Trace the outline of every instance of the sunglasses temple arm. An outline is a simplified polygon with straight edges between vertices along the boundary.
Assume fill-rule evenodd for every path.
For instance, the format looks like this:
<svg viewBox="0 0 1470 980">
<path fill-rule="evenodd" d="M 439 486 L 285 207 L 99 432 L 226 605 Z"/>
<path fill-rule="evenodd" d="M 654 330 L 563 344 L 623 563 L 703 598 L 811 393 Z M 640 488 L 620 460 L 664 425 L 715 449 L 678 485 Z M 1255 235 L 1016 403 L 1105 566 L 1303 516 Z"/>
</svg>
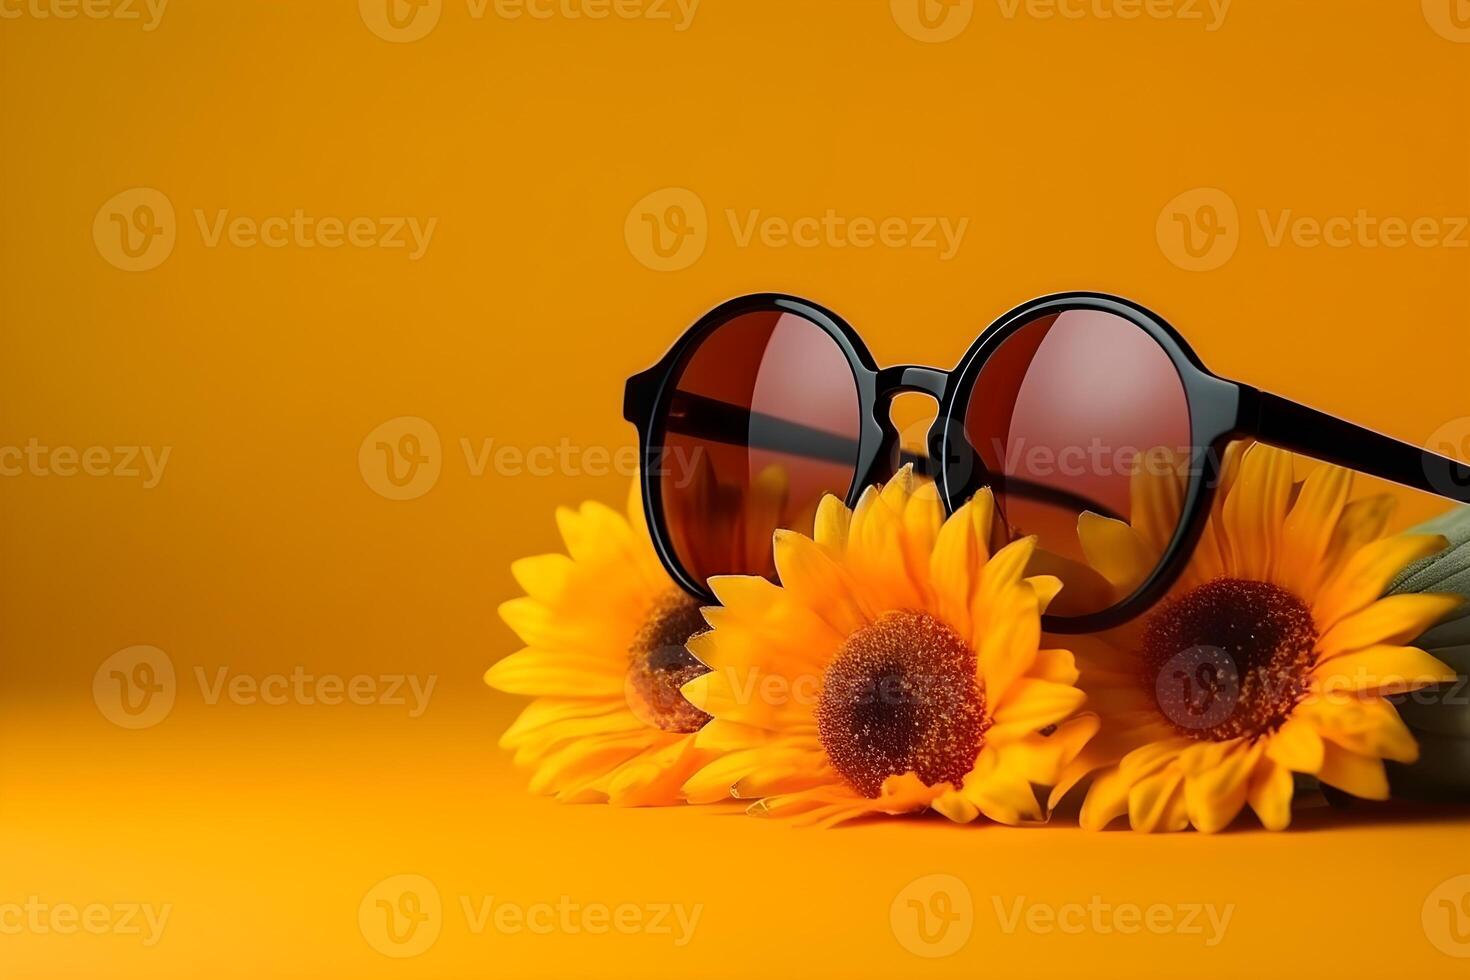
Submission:
<svg viewBox="0 0 1470 980">
<path fill-rule="evenodd" d="M 674 394 L 665 417 L 668 431 L 724 444 L 771 450 L 810 459 L 850 466 L 857 457 L 859 445 L 856 439 L 704 396 L 681 391 Z"/>
<path fill-rule="evenodd" d="M 681 391 L 675 393 L 666 417 L 669 431 L 728 445 L 743 445 L 821 461 L 850 466 L 859 454 L 859 444 L 855 439 L 704 396 Z M 997 476 L 995 490 L 1079 512 L 1090 511 L 1115 520 L 1126 520 L 1105 505 L 1059 488 L 1019 478 Z M 917 472 L 932 478 L 937 476 L 938 465 L 928 456 L 901 449 L 898 458 L 899 466 L 912 464 Z"/>
<path fill-rule="evenodd" d="M 1397 484 L 1464 503 L 1470 503 L 1470 465 L 1356 425 L 1323 412 L 1267 392 L 1259 392 L 1256 399 L 1260 414 L 1250 433 L 1264 442 L 1326 462 L 1362 472 Z"/>
</svg>

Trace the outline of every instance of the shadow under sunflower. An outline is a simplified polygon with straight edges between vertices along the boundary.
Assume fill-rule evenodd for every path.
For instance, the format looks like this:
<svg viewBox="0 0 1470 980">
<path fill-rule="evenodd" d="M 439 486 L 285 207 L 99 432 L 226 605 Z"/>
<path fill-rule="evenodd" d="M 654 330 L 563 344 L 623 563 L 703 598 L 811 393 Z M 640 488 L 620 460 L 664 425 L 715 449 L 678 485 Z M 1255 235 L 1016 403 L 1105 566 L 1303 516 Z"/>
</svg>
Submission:
<svg viewBox="0 0 1470 980">
<path fill-rule="evenodd" d="M 1410 763 L 1419 755 L 1416 741 L 1385 697 L 1453 679 L 1451 668 L 1407 643 L 1459 606 L 1460 597 L 1430 594 L 1381 597 L 1404 567 L 1445 547 L 1444 539 L 1433 535 L 1382 537 L 1393 506 L 1388 496 L 1351 500 L 1352 472 L 1321 464 L 1298 483 L 1292 454 L 1262 444 L 1232 446 L 1223 463 L 1220 489 L 1191 563 L 1169 597 L 1138 623 L 1077 643 L 1081 685 L 1104 725 L 1053 792 L 1053 803 L 1091 772 L 1094 776 L 1081 810 L 1082 826 L 1098 830 L 1126 813 L 1134 830 L 1223 830 L 1248 804 L 1269 830 L 1289 826 L 1296 772 L 1356 796 L 1382 800 L 1389 794 L 1383 759 Z M 1088 561 L 1124 596 L 1142 582 L 1177 523 L 1183 488 L 1179 470 L 1164 465 L 1135 476 L 1132 524 L 1085 514 L 1078 527 Z"/>
</svg>

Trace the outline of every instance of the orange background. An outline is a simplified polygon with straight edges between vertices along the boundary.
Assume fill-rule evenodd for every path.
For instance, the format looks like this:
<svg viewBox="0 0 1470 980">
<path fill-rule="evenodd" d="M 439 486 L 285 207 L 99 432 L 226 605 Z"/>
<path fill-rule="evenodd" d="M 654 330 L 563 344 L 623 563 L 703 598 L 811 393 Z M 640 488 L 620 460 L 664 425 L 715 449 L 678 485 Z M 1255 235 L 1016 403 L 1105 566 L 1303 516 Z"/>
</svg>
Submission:
<svg viewBox="0 0 1470 980">
<path fill-rule="evenodd" d="M 368 27 L 382 11 L 350 1 L 170 3 L 153 31 L 123 19 L 37 17 L 50 0 L 0 0 L 0 323 L 0 445 L 170 447 L 163 479 L 43 475 L 32 467 L 0 481 L 0 902 L 171 905 L 163 940 L 147 948 L 133 935 L 0 934 L 0 973 L 8 976 L 985 976 L 1318 974 L 1442 976 L 1464 968 L 1427 939 L 1420 908 L 1441 881 L 1469 872 L 1463 814 L 1410 814 L 1387 822 L 1304 813 L 1295 833 L 1164 837 L 952 827 L 924 820 L 807 834 L 721 812 L 619 812 L 533 800 L 493 741 L 523 702 L 485 689 L 480 673 L 517 644 L 495 616 L 515 557 L 556 549 L 552 505 L 624 497 L 625 478 L 586 472 L 634 438 L 619 414 L 622 384 L 710 305 L 748 290 L 794 291 L 834 307 L 862 330 L 878 360 L 951 366 L 990 318 L 1037 293 L 1088 287 L 1132 296 L 1176 323 L 1212 368 L 1417 442 L 1469 449 L 1470 248 L 1460 247 L 1271 246 L 1259 216 L 1470 216 L 1470 44 L 1436 2 L 1236 0 L 1217 30 L 1180 18 L 1064 17 L 993 1 L 960 4 L 972 19 L 953 39 L 929 44 L 905 32 L 886 0 L 703 0 L 687 30 L 650 18 L 510 19 L 447 0 L 421 40 L 387 41 Z M 684 948 L 661 936 L 472 934 L 458 905 L 462 895 L 520 902 L 701 903 L 702 920 Z M 1086 904 L 1095 894 L 1110 902 L 1235 904 L 1226 940 L 1206 950 L 1198 936 L 1004 934 L 991 900 Z M 208 245 L 194 213 L 436 219 L 428 250 Z M 437 684 L 421 718 L 392 705 L 207 703 L 194 676 L 230 674 L 432 674 Z M 960 249 L 740 246 L 725 215 L 823 216 L 969 219 Z M 948 959 L 913 957 L 889 926 L 889 905 L 909 881 L 935 872 L 958 876 L 975 896 L 974 936 Z M 357 927 L 358 903 L 377 881 L 403 872 L 428 877 L 445 900 L 441 936 L 420 957 L 382 957 Z M 139 731 L 113 725 L 93 699 L 93 675 L 110 655 L 140 643 L 160 648 L 178 671 L 173 711 Z M 624 228 L 637 201 L 668 187 L 692 190 L 707 211 L 703 254 L 685 269 L 655 272 Z M 415 500 L 387 500 L 358 449 L 377 425 L 406 415 L 427 420 L 441 440 L 438 482 Z M 138 186 L 162 193 L 175 211 L 173 252 L 149 271 L 124 272 L 94 224 L 111 197 Z M 1184 269 L 1166 205 L 1192 188 L 1218 188 L 1237 209 L 1235 253 L 1207 272 Z M 558 446 L 595 447 L 553 475 L 472 474 L 461 445 Z M 1405 494 L 1399 525 L 1433 515 L 1441 503 Z"/>
</svg>

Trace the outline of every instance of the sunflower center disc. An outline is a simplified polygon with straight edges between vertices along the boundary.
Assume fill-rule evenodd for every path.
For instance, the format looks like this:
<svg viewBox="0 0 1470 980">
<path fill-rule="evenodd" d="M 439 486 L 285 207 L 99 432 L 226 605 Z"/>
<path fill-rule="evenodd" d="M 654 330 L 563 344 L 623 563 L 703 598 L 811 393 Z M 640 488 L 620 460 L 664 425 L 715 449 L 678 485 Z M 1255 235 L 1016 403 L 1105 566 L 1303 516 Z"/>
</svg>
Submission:
<svg viewBox="0 0 1470 980">
<path fill-rule="evenodd" d="M 630 660 L 625 682 L 627 702 L 635 715 L 646 724 L 668 732 L 689 733 L 698 731 L 711 718 L 693 705 L 679 692 L 682 684 L 709 671 L 684 647 L 687 641 L 708 628 L 701 615 L 698 603 L 681 591 L 671 591 L 654 602 L 630 649 Z"/>
<path fill-rule="evenodd" d="M 1161 712 L 1181 734 L 1193 739 L 1216 741 L 1265 735 L 1279 728 L 1308 691 L 1310 670 L 1314 663 L 1317 632 L 1309 609 L 1298 597 L 1274 585 L 1257 581 L 1219 578 L 1164 604 L 1147 621 L 1144 642 L 1145 685 L 1154 691 Z"/>
<path fill-rule="evenodd" d="M 957 787 L 974 765 L 990 722 L 986 715 L 983 691 L 978 683 L 976 654 L 956 632 L 926 612 L 893 612 L 850 635 L 825 673 L 817 714 L 819 737 L 835 769 L 854 789 L 868 798 L 877 798 L 887 777 L 914 771 L 927 786 L 947 782 Z"/>
</svg>

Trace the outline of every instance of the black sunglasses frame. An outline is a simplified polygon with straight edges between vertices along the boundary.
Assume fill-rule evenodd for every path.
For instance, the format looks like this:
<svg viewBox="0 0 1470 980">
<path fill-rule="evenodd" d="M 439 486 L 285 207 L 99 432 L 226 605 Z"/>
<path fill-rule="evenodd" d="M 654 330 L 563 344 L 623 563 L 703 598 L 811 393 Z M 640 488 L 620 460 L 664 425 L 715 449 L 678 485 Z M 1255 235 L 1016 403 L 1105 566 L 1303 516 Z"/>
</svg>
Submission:
<svg viewBox="0 0 1470 980">
<path fill-rule="evenodd" d="M 1111 313 L 1144 330 L 1168 355 L 1184 386 L 1190 417 L 1192 457 L 1179 527 L 1154 572 L 1128 597 L 1108 609 L 1078 617 L 1043 616 L 1043 629 L 1060 634 L 1098 632 L 1131 620 L 1158 602 L 1183 572 L 1206 525 L 1220 477 L 1220 464 L 1229 442 L 1254 438 L 1310 457 L 1464 503 L 1470 503 L 1470 466 L 1210 372 L 1175 328 L 1150 311 L 1125 299 L 1096 292 L 1067 292 L 1038 298 L 1010 310 L 982 332 L 952 372 L 909 364 L 880 369 L 856 331 L 836 313 L 798 297 L 772 293 L 748 295 L 723 303 L 699 319 L 653 367 L 627 380 L 623 415 L 639 429 L 642 499 L 654 546 L 666 570 L 684 590 L 711 604 L 715 596 L 685 568 L 672 547 L 664 524 L 660 473 L 670 405 L 684 365 L 705 338 L 733 318 L 750 313 L 778 311 L 798 315 L 825 331 L 846 356 L 859 396 L 861 426 L 852 481 L 844 502 L 854 507 L 865 488 L 888 478 L 899 463 L 914 462 L 935 481 L 948 514 L 987 484 L 1001 491 L 1016 483 L 985 469 L 964 430 L 964 416 L 973 386 L 988 358 L 1015 332 L 1040 317 L 1081 310 Z M 940 403 L 936 419 L 927 436 L 928 458 L 903 456 L 888 410 L 894 397 L 911 391 L 929 395 Z M 1067 498 L 1066 492 L 1030 485 L 1033 495 Z M 1079 498 L 1063 501 L 1097 511 L 1098 506 Z"/>
</svg>

